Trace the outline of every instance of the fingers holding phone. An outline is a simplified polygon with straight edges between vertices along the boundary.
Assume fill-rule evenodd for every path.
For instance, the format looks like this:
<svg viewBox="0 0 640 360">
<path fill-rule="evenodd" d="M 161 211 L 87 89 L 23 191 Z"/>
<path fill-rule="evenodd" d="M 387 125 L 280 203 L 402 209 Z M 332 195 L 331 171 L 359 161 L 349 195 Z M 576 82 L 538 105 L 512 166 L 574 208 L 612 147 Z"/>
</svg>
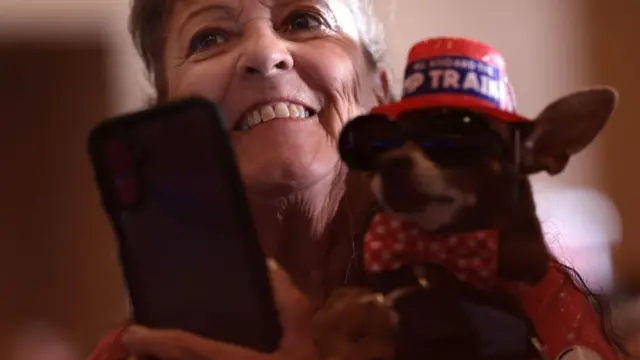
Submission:
<svg viewBox="0 0 640 360">
<path fill-rule="evenodd" d="M 187 332 L 176 330 L 154 330 L 139 326 L 132 326 L 125 331 L 122 340 L 129 353 L 136 358 L 153 357 L 159 360 L 206 360 L 221 359 L 236 360 L 317 359 L 313 340 L 311 320 L 312 312 L 306 297 L 295 287 L 289 277 L 275 261 L 268 259 L 267 264 L 269 268 L 275 302 L 283 329 L 283 336 L 280 349 L 273 354 L 265 354 L 231 344 L 210 340 Z"/>
<path fill-rule="evenodd" d="M 296 288 L 289 276 L 279 265 L 274 259 L 268 259 L 267 264 L 270 274 L 275 303 L 283 329 L 283 335 L 281 343 L 281 349 L 297 349 L 301 344 L 305 344 L 308 348 L 313 348 L 312 334 L 312 311 L 308 300 L 304 294 Z"/>
</svg>

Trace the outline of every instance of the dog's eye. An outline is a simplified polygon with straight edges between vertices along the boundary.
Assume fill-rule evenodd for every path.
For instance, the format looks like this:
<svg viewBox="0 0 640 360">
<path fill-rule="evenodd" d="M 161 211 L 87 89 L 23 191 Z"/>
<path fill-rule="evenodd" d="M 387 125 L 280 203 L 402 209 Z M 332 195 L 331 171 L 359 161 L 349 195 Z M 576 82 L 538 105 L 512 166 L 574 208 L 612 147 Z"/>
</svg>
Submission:
<svg viewBox="0 0 640 360">
<path fill-rule="evenodd" d="M 401 113 L 398 117 L 398 123 L 410 133 L 417 133 L 425 135 L 452 135 L 473 137 L 480 136 L 484 136 L 495 132 L 491 124 L 491 120 L 482 114 L 465 109 L 447 108 L 439 108 L 435 109 L 423 109 Z"/>
<path fill-rule="evenodd" d="M 444 122 L 448 120 L 451 124 L 450 129 L 454 132 L 464 135 L 474 136 L 483 135 L 489 134 L 494 132 L 490 122 L 487 118 L 480 116 L 476 116 L 470 115 L 462 114 L 453 119 L 443 119 L 442 121 Z"/>
</svg>

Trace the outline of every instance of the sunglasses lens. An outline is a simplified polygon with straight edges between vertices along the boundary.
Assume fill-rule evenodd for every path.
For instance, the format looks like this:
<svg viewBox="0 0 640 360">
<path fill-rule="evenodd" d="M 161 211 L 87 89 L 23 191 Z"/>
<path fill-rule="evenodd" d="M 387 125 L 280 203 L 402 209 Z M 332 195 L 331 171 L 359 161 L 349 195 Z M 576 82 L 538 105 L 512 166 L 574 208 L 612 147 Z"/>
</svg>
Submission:
<svg viewBox="0 0 640 360">
<path fill-rule="evenodd" d="M 452 167 L 469 165 L 477 162 L 488 154 L 500 138 L 491 125 L 491 120 L 481 114 L 462 109 L 441 108 L 415 111 L 401 114 L 398 120 L 404 131 L 411 136 L 412 140 L 418 144 L 432 161 L 442 167 Z"/>
<path fill-rule="evenodd" d="M 342 160 L 352 169 L 365 170 L 372 170 L 378 157 L 383 153 L 402 146 L 404 141 L 396 124 L 383 115 L 370 114 L 358 117 L 347 123 L 341 133 L 339 140 L 339 149 Z"/>
<path fill-rule="evenodd" d="M 464 109 L 452 108 L 437 108 L 412 111 L 400 114 L 397 121 L 392 121 L 383 115 L 371 114 L 360 116 L 347 123 L 340 135 L 339 149 L 342 160 L 352 169 L 365 170 L 374 170 L 377 159 L 384 153 L 402 147 L 408 139 L 417 144 L 433 162 L 442 167 L 455 167 L 471 165 L 481 160 L 501 142 L 501 138 L 493 128 L 491 119 L 481 114 Z"/>
<path fill-rule="evenodd" d="M 434 141 L 424 141 L 420 142 L 422 149 L 432 161 L 442 167 L 451 167 L 471 165 L 477 162 L 486 156 L 492 147 L 491 142 L 471 141 L 467 141 L 460 139 L 441 139 Z"/>
</svg>

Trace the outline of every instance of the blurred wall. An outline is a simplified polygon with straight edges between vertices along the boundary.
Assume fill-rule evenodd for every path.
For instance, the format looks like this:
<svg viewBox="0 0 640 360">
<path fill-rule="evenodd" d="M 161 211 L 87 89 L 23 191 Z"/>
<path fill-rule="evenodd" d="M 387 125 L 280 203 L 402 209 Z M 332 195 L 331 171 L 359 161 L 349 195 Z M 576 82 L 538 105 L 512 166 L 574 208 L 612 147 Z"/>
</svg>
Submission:
<svg viewBox="0 0 640 360">
<path fill-rule="evenodd" d="M 640 69 L 634 64 L 638 58 L 638 32 L 633 24 L 640 14 L 640 2 L 633 0 L 543 0 L 529 1 L 495 0 L 476 1 L 468 0 L 373 0 L 387 27 L 387 38 L 390 50 L 389 61 L 399 89 L 407 50 L 412 43 L 427 36 L 450 35 L 471 37 L 491 44 L 503 53 L 508 63 L 510 77 L 516 88 L 519 108 L 524 114 L 533 116 L 558 96 L 591 84 L 605 83 L 618 87 L 623 95 L 620 108 L 600 139 L 585 152 L 574 159 L 565 173 L 553 179 L 543 175 L 534 178 L 544 223 L 574 224 L 551 236 L 571 248 L 578 248 L 581 242 L 601 243 L 619 238 L 617 210 L 627 220 L 624 224 L 624 241 L 630 243 L 640 235 L 640 226 L 633 218 L 640 196 L 635 188 L 639 175 L 631 156 L 640 146 L 635 140 L 636 119 L 640 118 L 640 111 L 633 102 L 640 94 L 635 84 L 640 81 Z M 0 0 L 0 39 L 48 42 L 63 39 L 80 43 L 101 42 L 104 46 L 104 63 L 106 74 L 103 99 L 94 99 L 96 106 L 105 106 L 93 114 L 112 115 L 142 107 L 149 93 L 142 67 L 130 43 L 126 29 L 128 0 L 87 1 L 69 0 Z M 86 349 L 102 330 L 112 325 L 123 311 L 116 299 L 122 291 L 115 259 L 109 257 L 109 229 L 99 210 L 95 192 L 88 186 L 78 186 L 76 195 L 90 200 L 48 207 L 49 214 L 77 216 L 79 221 L 89 221 L 102 245 L 90 249 L 89 228 L 74 235 L 71 230 L 39 225 L 53 221 L 46 218 L 32 221 L 28 234 L 0 229 L 0 241 L 33 241 L 30 247 L 48 249 L 43 239 L 54 237 L 51 231 L 59 231 L 57 247 L 85 247 L 86 251 L 67 251 L 66 256 L 85 256 L 84 263 L 101 264 L 88 273 L 84 265 L 68 268 L 69 257 L 50 260 L 46 265 L 53 273 L 55 267 L 66 268 L 66 277 L 51 277 L 48 284 L 35 283 L 31 293 L 36 301 L 50 301 L 49 289 L 61 288 L 70 301 L 89 304 L 75 314 L 67 305 L 55 321 Z M 65 154 L 77 166 L 61 169 L 68 191 L 73 191 L 71 184 L 89 184 L 88 166 L 69 149 Z M 592 240 L 586 239 L 594 234 L 578 231 L 593 218 L 606 219 L 599 224 L 600 234 Z M 11 286 L 19 286 L 17 274 L 12 283 L 0 281 L 0 294 L 11 294 Z M 44 135 L 25 132 L 4 135 L 25 136 L 24 143 L 33 142 Z M 78 125 L 71 116 L 55 126 L 71 128 Z M 80 136 L 92 124 L 85 119 L 79 130 L 68 136 Z M 585 255 L 575 261 L 594 264 L 602 259 Z M 44 210 L 52 194 L 33 200 Z M 88 277 L 107 288 L 87 287 Z M 84 151 L 81 145 L 85 139 L 76 139 L 76 151 Z M 60 91 L 72 83 L 60 80 Z M 12 165 L 6 172 L 19 171 L 18 165 Z M 16 256 L 25 253 L 5 253 L 5 257 Z M 0 84 L 6 70 L 0 68 Z M 17 120 L 0 117 L 2 123 Z M 1 131 L 13 131 L 10 127 L 2 126 Z M 95 300 L 95 296 L 106 298 L 102 302 Z M 42 174 L 31 173 L 32 180 Z M 26 264 L 36 259 L 24 258 Z"/>
<path fill-rule="evenodd" d="M 624 276 L 633 279 L 637 288 L 640 283 L 640 222 L 636 221 L 635 216 L 640 213 L 640 163 L 637 155 L 640 149 L 638 138 L 640 131 L 640 107 L 637 101 L 640 97 L 640 68 L 637 63 L 640 58 L 640 29 L 637 22 L 640 17 L 640 2 L 629 0 L 612 0 L 606 1 L 586 0 L 590 27 L 587 33 L 590 39 L 587 57 L 591 64 L 591 74 L 595 80 L 613 85 L 620 91 L 621 99 L 614 121 L 606 128 L 602 141 L 599 166 L 602 188 L 611 196 L 624 218 L 624 236 L 616 257 L 618 271 Z"/>
<path fill-rule="evenodd" d="M 104 117 L 141 106 L 144 93 L 142 73 L 131 60 L 135 56 L 126 36 L 126 4 L 109 1 L 4 1 L 0 2 L 0 164 L 0 291 L 0 358 L 7 359 L 12 351 L 21 355 L 21 349 L 9 349 L 10 345 L 23 346 L 40 323 L 53 326 L 60 336 L 51 339 L 71 340 L 81 354 L 85 354 L 97 339 L 125 319 L 127 312 L 123 283 L 120 275 L 112 233 L 100 206 L 86 152 L 86 137 L 90 128 Z"/>
<path fill-rule="evenodd" d="M 41 322 L 56 324 L 59 330 L 84 343 L 93 341 L 93 333 L 106 331 L 105 324 L 115 325 L 114 318 L 124 316 L 124 298 L 111 234 L 100 208 L 87 159 L 85 137 L 91 126 L 106 115 L 109 100 L 105 47 L 98 38 L 72 41 L 66 40 L 0 39 L 0 117 L 0 162 L 2 166 L 0 193 L 0 240 L 0 344 L 26 323 Z"/>
<path fill-rule="evenodd" d="M 108 82 L 113 95 L 110 99 L 108 114 L 115 114 L 136 109 L 145 104 L 150 94 L 142 64 L 139 60 L 130 40 L 127 27 L 129 0 L 0 0 L 0 38 L 42 39 L 43 41 L 61 39 L 82 41 L 88 38 L 106 43 L 108 52 L 107 59 Z"/>
</svg>

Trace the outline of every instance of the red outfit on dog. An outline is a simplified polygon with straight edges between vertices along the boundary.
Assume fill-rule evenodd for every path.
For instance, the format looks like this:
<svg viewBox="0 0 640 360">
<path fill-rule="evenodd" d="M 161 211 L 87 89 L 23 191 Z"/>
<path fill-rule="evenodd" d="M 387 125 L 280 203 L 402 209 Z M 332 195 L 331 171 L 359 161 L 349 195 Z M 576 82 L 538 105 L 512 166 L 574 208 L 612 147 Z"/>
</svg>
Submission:
<svg viewBox="0 0 640 360">
<path fill-rule="evenodd" d="M 520 300 L 543 342 L 544 351 L 549 359 L 618 359 L 618 355 L 606 338 L 603 332 L 599 316 L 583 291 L 579 288 L 570 275 L 560 264 L 552 263 L 546 276 L 540 283 L 534 286 L 528 286 L 520 284 L 512 284 L 504 287 Z M 596 353 L 600 357 L 594 357 Z"/>
<path fill-rule="evenodd" d="M 606 339 L 603 333 L 599 317 L 587 297 L 575 283 L 569 274 L 558 264 L 552 264 L 545 278 L 537 286 L 528 286 L 517 284 L 502 285 L 497 279 L 497 260 L 498 238 L 496 231 L 483 231 L 446 237 L 430 235 L 413 223 L 400 220 L 388 213 L 381 213 L 376 215 L 365 237 L 364 246 L 365 267 L 368 272 L 373 273 L 395 270 L 404 266 L 428 262 L 440 264 L 462 281 L 479 288 L 488 289 L 496 285 L 501 286 L 521 301 L 543 344 L 542 350 L 549 359 L 617 359 L 616 352 Z"/>
</svg>

